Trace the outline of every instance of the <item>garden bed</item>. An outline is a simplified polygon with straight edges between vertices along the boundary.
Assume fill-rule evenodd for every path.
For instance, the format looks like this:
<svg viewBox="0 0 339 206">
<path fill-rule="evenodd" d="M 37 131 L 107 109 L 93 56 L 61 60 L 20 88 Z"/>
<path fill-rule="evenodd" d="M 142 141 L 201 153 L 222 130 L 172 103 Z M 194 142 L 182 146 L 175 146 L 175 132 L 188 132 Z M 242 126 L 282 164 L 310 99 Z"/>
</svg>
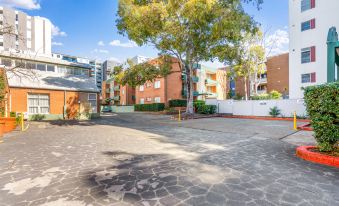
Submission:
<svg viewBox="0 0 339 206">
<path fill-rule="evenodd" d="M 311 162 L 329 166 L 338 167 L 339 169 L 339 152 L 337 151 L 329 153 L 319 152 L 319 151 L 316 146 L 301 146 L 297 148 L 296 153 L 296 154 L 298 157 Z"/>
</svg>

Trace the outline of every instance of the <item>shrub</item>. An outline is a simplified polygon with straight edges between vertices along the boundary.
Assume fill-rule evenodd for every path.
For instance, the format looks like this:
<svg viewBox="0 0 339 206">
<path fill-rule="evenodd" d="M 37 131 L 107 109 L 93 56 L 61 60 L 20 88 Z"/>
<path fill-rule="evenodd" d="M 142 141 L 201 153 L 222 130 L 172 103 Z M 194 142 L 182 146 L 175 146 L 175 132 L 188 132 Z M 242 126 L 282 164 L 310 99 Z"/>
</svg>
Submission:
<svg viewBox="0 0 339 206">
<path fill-rule="evenodd" d="M 169 103 L 169 107 L 186 107 L 187 105 L 187 100 L 181 99 L 177 99 L 173 100 L 170 100 Z"/>
<path fill-rule="evenodd" d="M 280 115 L 281 114 L 281 110 L 277 107 L 276 106 L 272 108 L 270 108 L 270 110 L 269 114 L 274 117 L 276 117 Z"/>
<path fill-rule="evenodd" d="M 282 96 L 282 94 L 275 90 L 272 90 L 269 94 L 270 99 L 280 99 Z"/>
<path fill-rule="evenodd" d="M 251 97 L 252 100 L 266 100 L 270 99 L 270 98 L 269 94 L 259 94 L 261 95 L 256 95 Z"/>
<path fill-rule="evenodd" d="M 199 105 L 197 109 L 197 112 L 201 114 L 215 114 L 216 112 L 216 105 Z"/>
<path fill-rule="evenodd" d="M 305 90 L 305 95 L 304 95 L 306 106 L 307 112 L 310 117 L 312 126 L 314 130 L 319 149 L 321 151 L 334 151 L 337 149 L 336 146 L 339 142 L 339 86 L 339 82 L 335 82 L 316 86 L 307 87 Z"/>
<path fill-rule="evenodd" d="M 165 108 L 165 104 L 163 103 L 154 103 L 152 104 L 138 104 L 134 105 L 135 109 L 135 111 L 163 111 Z"/>
<path fill-rule="evenodd" d="M 10 112 L 10 117 L 16 117 L 16 112 Z"/>
<path fill-rule="evenodd" d="M 46 116 L 42 114 L 35 114 L 31 116 L 30 119 L 32 121 L 40 121 L 46 118 Z"/>
</svg>

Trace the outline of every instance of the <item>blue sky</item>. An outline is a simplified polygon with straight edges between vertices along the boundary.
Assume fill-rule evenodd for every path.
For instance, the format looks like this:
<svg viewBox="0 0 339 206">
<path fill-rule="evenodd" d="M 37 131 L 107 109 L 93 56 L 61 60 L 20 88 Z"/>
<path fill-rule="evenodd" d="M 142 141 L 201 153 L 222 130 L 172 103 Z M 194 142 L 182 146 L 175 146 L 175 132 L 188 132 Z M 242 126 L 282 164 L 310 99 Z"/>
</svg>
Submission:
<svg viewBox="0 0 339 206">
<path fill-rule="evenodd" d="M 54 31 L 53 44 L 53 52 L 62 53 L 104 60 L 109 59 L 116 59 L 122 62 L 127 58 L 137 55 L 149 56 L 152 57 L 157 55 L 157 51 L 151 47 L 146 46 L 142 47 L 138 47 L 126 38 L 118 34 L 115 24 L 118 0 L 18 0 L 0 0 L 0 5 L 14 7 L 27 13 L 33 16 L 41 16 L 50 19 L 55 26 Z M 264 0 L 264 3 L 259 11 L 252 5 L 247 5 L 245 9 L 252 16 L 263 26 L 264 30 L 268 30 L 270 37 L 276 38 L 279 43 L 276 53 L 287 51 L 288 45 L 287 29 L 288 23 L 288 0 Z"/>
</svg>

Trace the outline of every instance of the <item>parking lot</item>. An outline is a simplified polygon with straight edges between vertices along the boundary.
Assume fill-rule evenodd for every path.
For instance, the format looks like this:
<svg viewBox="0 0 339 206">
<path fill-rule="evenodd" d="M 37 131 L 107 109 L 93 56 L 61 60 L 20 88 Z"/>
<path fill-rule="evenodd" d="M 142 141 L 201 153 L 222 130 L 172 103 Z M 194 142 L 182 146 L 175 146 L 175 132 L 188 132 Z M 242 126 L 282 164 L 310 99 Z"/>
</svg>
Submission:
<svg viewBox="0 0 339 206">
<path fill-rule="evenodd" d="M 4 143 L 0 144 L 0 205 L 163 205 L 312 205 L 339 205 L 339 169 L 314 164 L 301 160 L 295 156 L 295 145 L 286 140 L 298 134 L 294 132 L 292 122 L 217 118 L 190 120 L 179 122 L 171 120 L 169 116 L 133 113 L 106 115 L 99 119 L 86 122 L 55 122 L 31 124 L 29 131 L 11 133 L 4 138 Z"/>
</svg>

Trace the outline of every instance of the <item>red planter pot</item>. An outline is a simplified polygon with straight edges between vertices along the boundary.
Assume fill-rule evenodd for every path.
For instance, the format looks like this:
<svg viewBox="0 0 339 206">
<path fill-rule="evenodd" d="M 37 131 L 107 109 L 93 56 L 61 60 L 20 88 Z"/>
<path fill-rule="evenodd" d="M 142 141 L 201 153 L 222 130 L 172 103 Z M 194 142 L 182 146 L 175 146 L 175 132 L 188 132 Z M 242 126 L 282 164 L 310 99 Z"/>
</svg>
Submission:
<svg viewBox="0 0 339 206">
<path fill-rule="evenodd" d="M 12 117 L 6 118 L 7 117 L 2 117 L 1 116 L 0 121 L 4 121 L 4 133 L 7 133 L 12 131 L 17 127 L 16 122 L 16 118 Z"/>
<path fill-rule="evenodd" d="M 298 157 L 311 162 L 325 165 L 329 166 L 338 167 L 339 169 L 339 157 L 330 156 L 328 155 L 315 152 L 314 152 L 310 150 L 315 149 L 318 147 L 312 146 L 301 146 L 297 148 L 296 153 L 296 154 Z"/>
</svg>

